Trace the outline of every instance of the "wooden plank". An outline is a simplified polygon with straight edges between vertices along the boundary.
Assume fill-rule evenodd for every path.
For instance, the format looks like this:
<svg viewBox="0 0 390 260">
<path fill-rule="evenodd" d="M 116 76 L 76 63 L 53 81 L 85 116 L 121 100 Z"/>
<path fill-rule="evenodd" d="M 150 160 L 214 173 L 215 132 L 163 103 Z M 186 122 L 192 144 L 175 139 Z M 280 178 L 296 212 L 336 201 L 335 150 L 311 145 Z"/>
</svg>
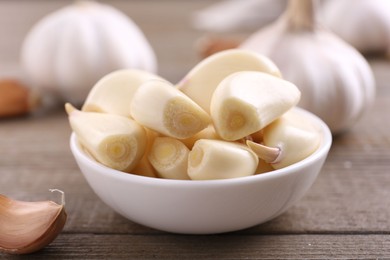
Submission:
<svg viewBox="0 0 390 260">
<path fill-rule="evenodd" d="M 258 236 L 233 234 L 210 236 L 148 235 L 116 235 L 94 234 L 62 234 L 49 246 L 37 254 L 29 255 L 28 259 L 312 259 L 389 259 L 390 251 L 390 235 L 290 235 Z M 12 257 L 8 257 L 0 254 L 0 258 L 14 259 Z"/>
</svg>

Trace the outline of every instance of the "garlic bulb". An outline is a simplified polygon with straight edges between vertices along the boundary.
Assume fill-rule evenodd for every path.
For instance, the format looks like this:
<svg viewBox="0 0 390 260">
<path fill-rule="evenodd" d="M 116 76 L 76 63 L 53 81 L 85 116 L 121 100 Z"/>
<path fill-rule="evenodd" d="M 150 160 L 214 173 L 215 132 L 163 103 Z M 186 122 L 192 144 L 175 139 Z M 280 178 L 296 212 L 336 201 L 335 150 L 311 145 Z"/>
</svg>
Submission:
<svg viewBox="0 0 390 260">
<path fill-rule="evenodd" d="M 286 0 L 248 0 L 244 1 L 238 0 L 226 0 L 224 1 L 220 1 L 194 13 L 192 19 L 192 24 L 196 29 L 214 32 L 226 32 L 248 30 L 253 30 L 261 26 L 268 24 L 274 20 L 282 13 L 286 5 Z"/>
<path fill-rule="evenodd" d="M 378 52 L 390 54 L 390 1 L 386 0 L 335 0 L 330 0 L 323 6 L 322 13 L 323 23 L 330 29 L 343 39 L 349 43 L 362 53 L 369 53 Z M 344 15 L 348 12 L 348 16 Z"/>
<path fill-rule="evenodd" d="M 140 29 L 124 14 L 110 6 L 91 1 L 79 1 L 48 15 L 39 21 L 31 30 L 26 37 L 21 50 L 21 62 L 31 83 L 42 91 L 60 95 L 63 99 L 75 103 L 81 103 L 86 97 L 91 87 L 102 77 L 112 71 L 124 68 L 136 68 L 152 72 L 156 72 L 156 60 L 152 49 Z"/>
<path fill-rule="evenodd" d="M 286 12 L 274 23 L 257 32 L 239 46 L 239 48 L 253 50 L 269 57 L 280 69 L 284 78 L 296 84 L 302 93 L 301 99 L 298 105 L 312 112 L 324 120 L 329 126 L 333 133 L 338 133 L 351 127 L 362 115 L 373 101 L 375 96 L 375 83 L 373 75 L 368 63 L 358 51 L 321 26 L 316 22 L 315 3 L 310 0 L 290 0 Z"/>
</svg>

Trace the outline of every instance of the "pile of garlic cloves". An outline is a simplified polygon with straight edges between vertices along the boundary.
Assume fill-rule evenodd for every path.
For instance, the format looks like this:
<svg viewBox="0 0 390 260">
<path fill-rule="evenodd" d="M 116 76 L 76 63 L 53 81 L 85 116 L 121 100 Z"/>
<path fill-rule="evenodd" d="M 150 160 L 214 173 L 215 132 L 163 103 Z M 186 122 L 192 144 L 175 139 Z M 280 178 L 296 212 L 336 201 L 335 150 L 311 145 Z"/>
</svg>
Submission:
<svg viewBox="0 0 390 260">
<path fill-rule="evenodd" d="M 302 93 L 294 84 L 282 78 L 279 69 L 271 60 L 264 56 L 251 51 L 235 49 L 217 53 L 201 61 L 179 82 L 175 85 L 160 77 L 144 71 L 131 69 L 116 71 L 107 75 L 94 85 L 80 111 L 68 103 L 65 107 L 69 117 L 69 121 L 80 145 L 89 156 L 104 165 L 116 170 L 151 177 L 186 180 L 199 180 L 224 179 L 248 176 L 286 167 L 307 157 L 317 149 L 321 141 L 321 136 L 317 128 L 302 114 L 293 109 L 299 102 Z"/>
</svg>

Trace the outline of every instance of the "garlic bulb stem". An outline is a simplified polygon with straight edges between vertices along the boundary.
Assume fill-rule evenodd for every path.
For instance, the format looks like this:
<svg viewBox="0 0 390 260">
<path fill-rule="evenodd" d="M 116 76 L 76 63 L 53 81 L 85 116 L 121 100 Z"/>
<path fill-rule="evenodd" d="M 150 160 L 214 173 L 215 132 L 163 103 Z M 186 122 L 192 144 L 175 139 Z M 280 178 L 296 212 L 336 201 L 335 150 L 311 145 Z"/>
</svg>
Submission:
<svg viewBox="0 0 390 260">
<path fill-rule="evenodd" d="M 287 23 L 289 25 L 289 29 L 295 31 L 309 30 L 310 31 L 314 30 L 317 22 L 316 19 L 316 1 L 310 0 L 289 0 L 286 13 Z"/>
</svg>

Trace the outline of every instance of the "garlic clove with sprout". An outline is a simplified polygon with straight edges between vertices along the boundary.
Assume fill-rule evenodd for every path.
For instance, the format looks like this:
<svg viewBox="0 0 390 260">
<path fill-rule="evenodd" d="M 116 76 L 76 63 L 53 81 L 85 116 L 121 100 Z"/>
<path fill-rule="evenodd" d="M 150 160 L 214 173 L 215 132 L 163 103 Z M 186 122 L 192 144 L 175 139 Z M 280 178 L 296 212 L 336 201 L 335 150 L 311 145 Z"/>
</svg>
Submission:
<svg viewBox="0 0 390 260">
<path fill-rule="evenodd" d="M 80 143 L 94 159 L 106 166 L 117 170 L 127 172 L 132 170 L 140 161 L 146 149 L 146 134 L 144 128 L 130 118 L 118 115 L 112 114 L 92 112 L 84 112 L 76 109 L 68 102 L 65 106 L 69 118 L 69 122 Z"/>
<path fill-rule="evenodd" d="M 326 26 L 344 40 L 353 46 L 359 51 L 366 54 L 371 53 L 386 53 L 390 54 L 390 2 L 387 0 L 346 0 L 340 1 L 328 0 L 323 6 L 321 10 L 322 20 L 325 26 Z"/>
<path fill-rule="evenodd" d="M 215 89 L 222 80 L 229 75 L 235 72 L 242 71 L 260 71 L 279 77 L 281 77 L 279 70 L 274 64 L 274 63 L 265 56 L 257 54 L 254 52 L 242 50 L 225 50 L 208 57 L 196 65 L 177 85 L 179 89 L 203 108 L 206 112 L 210 112 L 210 106 L 211 98 Z"/>
<path fill-rule="evenodd" d="M 58 235 L 62 230 L 66 222 L 67 216 L 64 205 L 64 192 L 58 191 L 62 193 L 62 204 L 58 204 L 52 201 L 46 201 L 30 202 L 14 200 L 0 194 L 0 252 L 12 254 L 27 254 L 35 252 L 50 244 Z M 50 190 L 54 192 L 59 190 Z"/>
<path fill-rule="evenodd" d="M 78 104 L 83 102 L 92 86 L 103 76 L 117 69 L 132 68 L 155 72 L 157 67 L 155 55 L 149 43 L 140 29 L 132 20 L 119 10 L 107 4 L 99 3 L 95 1 L 75 1 L 70 5 L 62 8 L 44 17 L 36 24 L 31 29 L 24 40 L 21 51 L 21 63 L 31 84 L 45 94 L 50 92 L 66 101 Z"/>
<path fill-rule="evenodd" d="M 308 120 L 305 117 L 293 110 L 290 110 L 263 129 L 263 143 L 261 144 L 248 140 L 247 143 L 248 147 L 267 163 L 269 163 L 273 168 L 278 169 L 288 166 L 302 160 L 310 155 L 319 147 L 321 140 L 321 135 L 318 129 Z"/>
<path fill-rule="evenodd" d="M 250 71 L 241 71 L 230 75 L 223 80 L 218 86 L 212 96 L 210 108 L 213 121 L 217 133 L 225 140 L 232 141 L 240 139 L 259 131 L 298 103 L 300 96 L 300 92 L 294 84 L 274 76 L 262 72 Z"/>
<path fill-rule="evenodd" d="M 90 91 L 83 105 L 82 110 L 92 112 L 100 112 L 116 114 L 130 117 L 130 103 L 133 96 L 138 87 L 143 83 L 149 80 L 156 79 L 163 79 L 152 73 L 146 71 L 134 69 L 124 69 L 109 73 L 97 82 Z"/>
<path fill-rule="evenodd" d="M 375 83 L 372 71 L 368 63 L 358 51 L 343 41 L 334 34 L 320 26 L 316 21 L 315 2 L 308 0 L 290 0 L 286 12 L 274 23 L 262 29 L 247 39 L 239 48 L 255 51 L 267 56 L 279 67 L 285 79 L 297 85 L 302 93 L 301 99 L 298 105 L 312 112 L 324 120 L 334 134 L 342 132 L 350 128 L 368 109 L 375 97 Z"/>
</svg>

